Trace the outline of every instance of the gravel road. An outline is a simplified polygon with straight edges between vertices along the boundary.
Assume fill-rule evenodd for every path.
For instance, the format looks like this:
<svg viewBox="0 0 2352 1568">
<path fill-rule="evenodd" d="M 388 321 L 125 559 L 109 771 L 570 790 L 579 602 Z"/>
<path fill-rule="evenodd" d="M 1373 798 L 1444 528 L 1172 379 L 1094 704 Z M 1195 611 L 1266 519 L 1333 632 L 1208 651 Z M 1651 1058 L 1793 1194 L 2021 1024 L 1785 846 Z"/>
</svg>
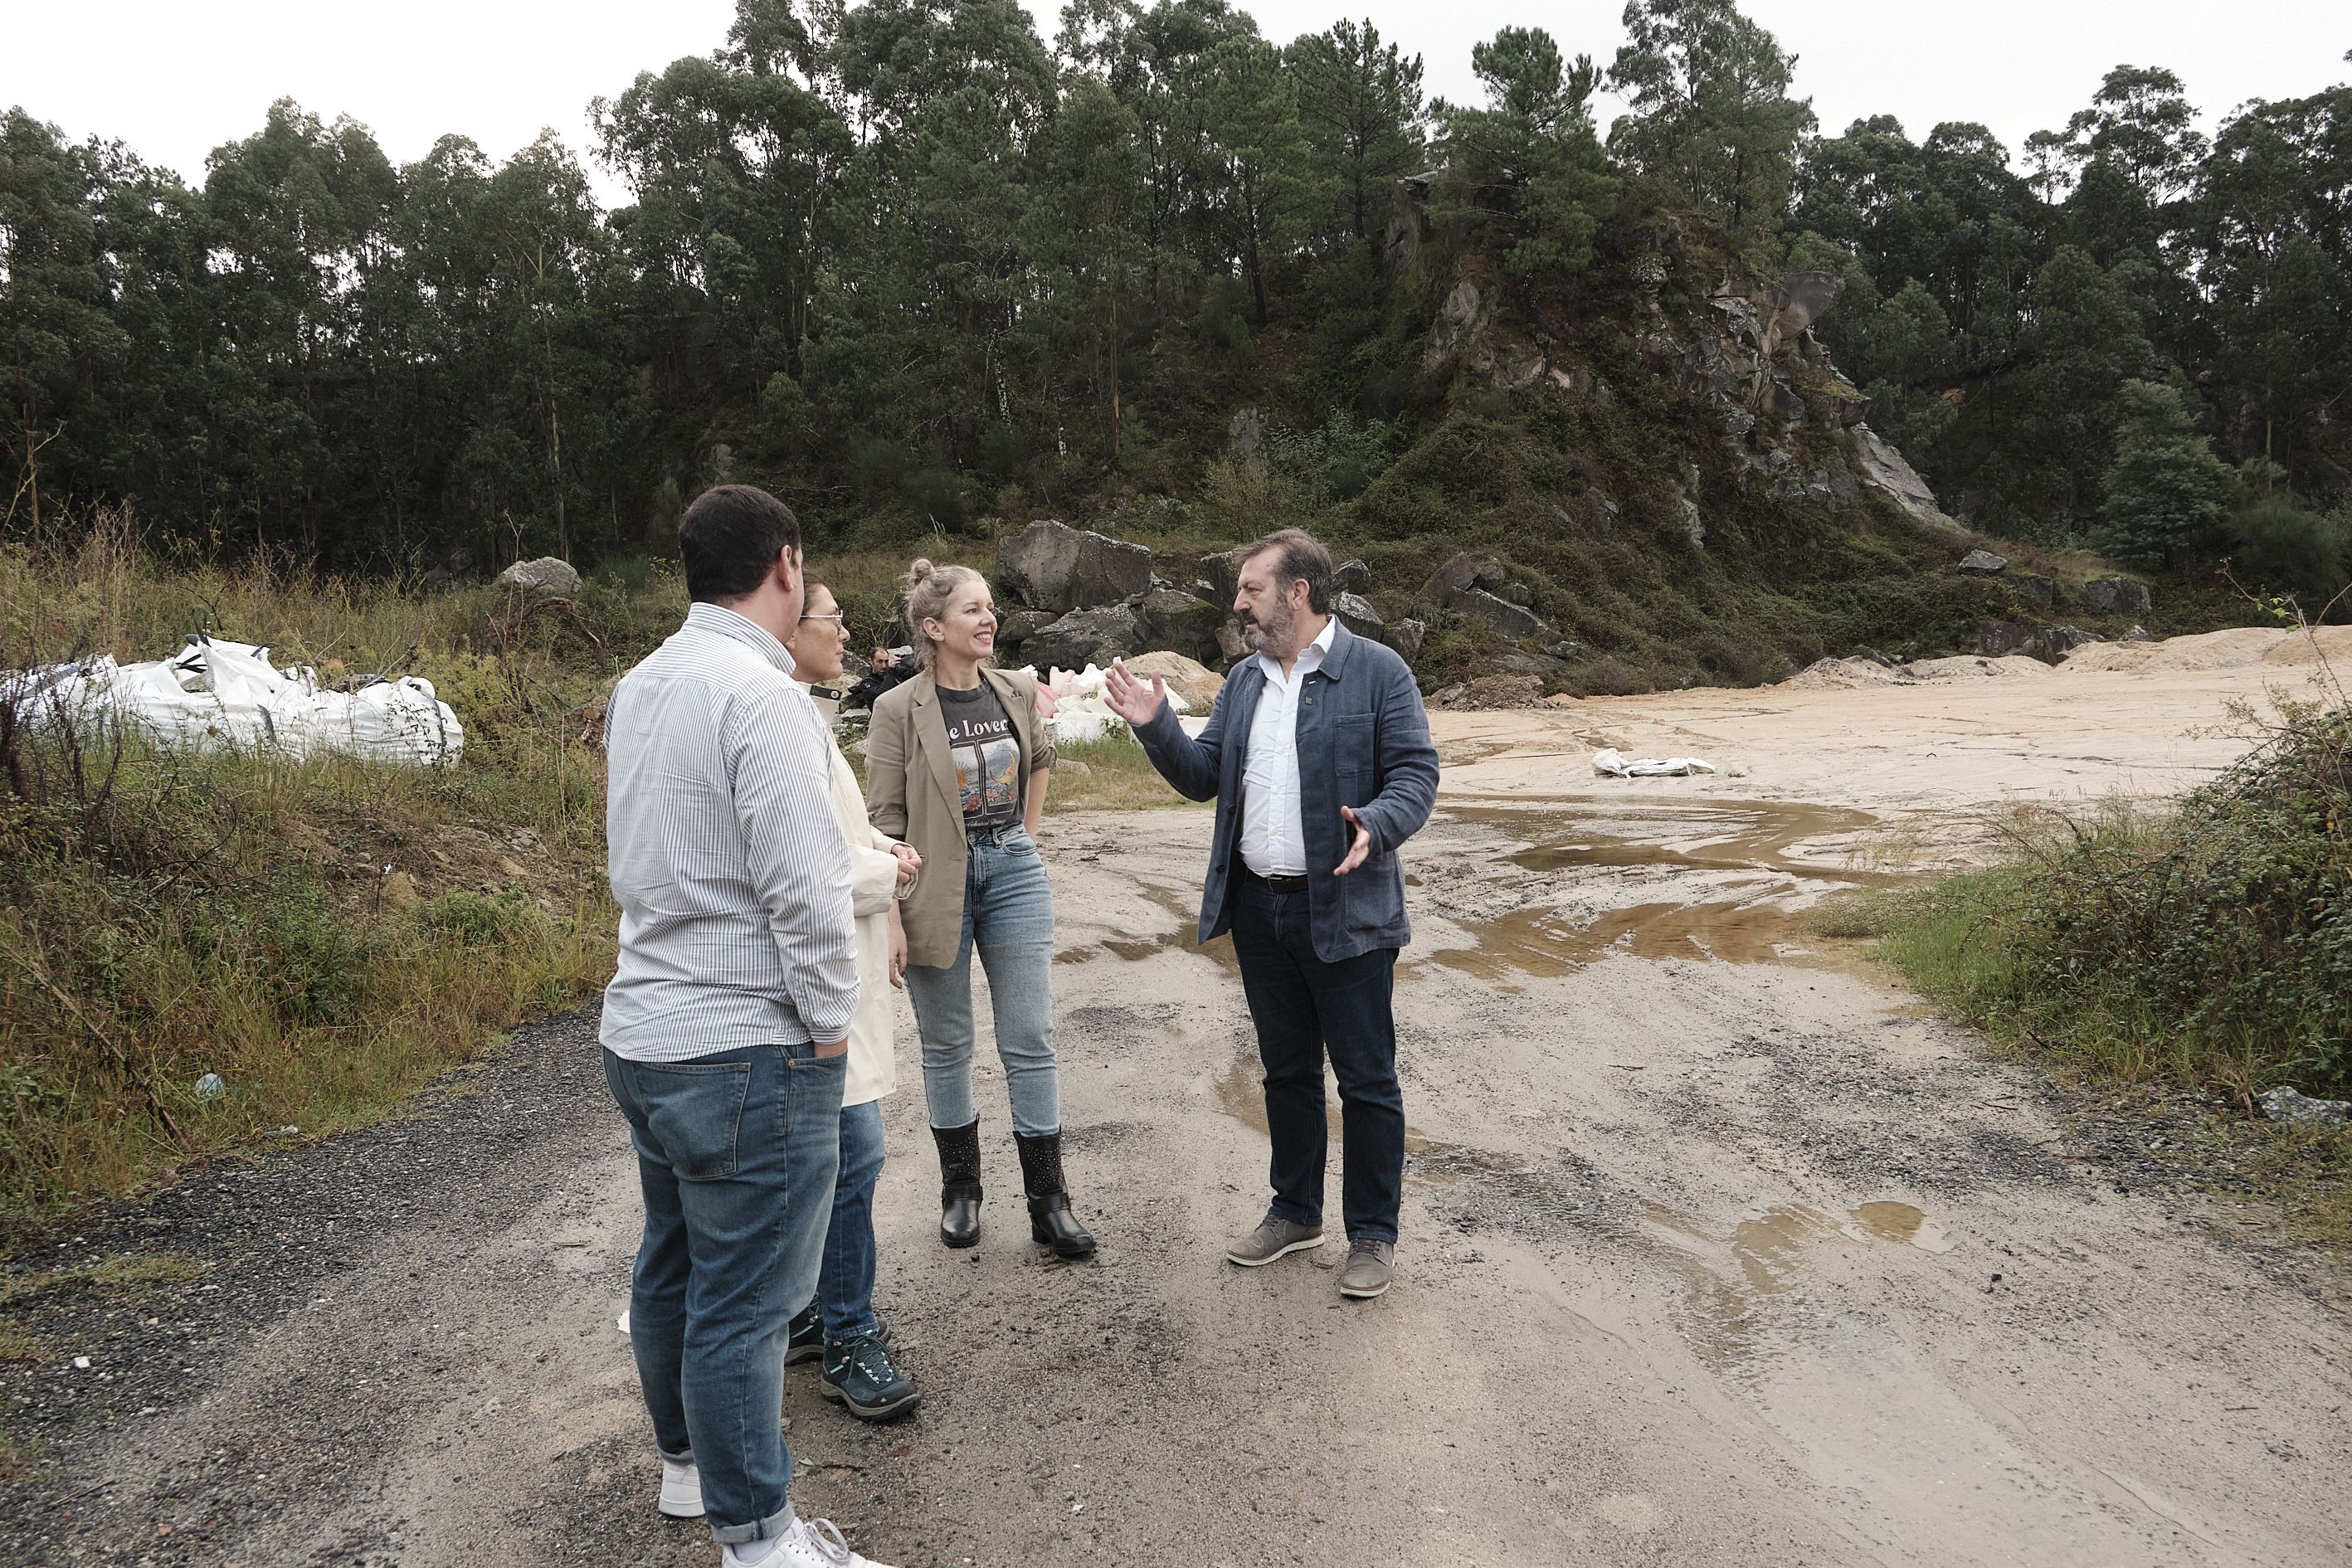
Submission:
<svg viewBox="0 0 2352 1568">
<path fill-rule="evenodd" d="M 887 1103 L 880 1299 L 928 1401 L 909 1421 L 866 1428 L 821 1403 L 805 1367 L 787 1393 L 801 1504 L 893 1564 L 2311 1564 L 2341 1560 L 2352 1531 L 2352 1395 L 2341 1276 L 2230 1234 L 2133 1142 L 1804 934 L 1793 915 L 1829 889 L 1880 874 L 1918 826 L 1849 793 L 1834 809 L 1744 796 L 1733 778 L 1579 795 L 1512 781 L 1490 763 L 1464 769 L 1412 855 L 1416 935 L 1398 992 L 1412 1152 L 1398 1287 L 1372 1304 L 1335 1295 L 1336 1247 L 1249 1273 L 1222 1264 L 1220 1245 L 1263 1207 L 1264 1144 L 1248 1032 L 1229 952 L 1185 942 L 1209 817 L 1191 810 L 1059 820 L 1051 847 L 1064 942 L 1056 979 L 1074 1186 L 1103 1250 L 1090 1266 L 1043 1263 L 1026 1241 L 999 1079 L 984 1074 L 990 1229 L 975 1252 L 940 1249 L 918 1089 Z M 92 1218 L 26 1267 L 169 1253 L 209 1269 L 139 1293 L 57 1289 L 4 1310 L 39 1357 L 0 1366 L 10 1425 L 42 1445 L 35 1468 L 0 1489 L 0 1562 L 284 1564 L 709 1563 L 707 1536 L 654 1513 L 655 1473 L 625 1342 L 615 1330 L 636 1223 L 633 1174 L 583 1014 L 540 1024 L 391 1126 L 193 1176 L 145 1204 Z"/>
</svg>

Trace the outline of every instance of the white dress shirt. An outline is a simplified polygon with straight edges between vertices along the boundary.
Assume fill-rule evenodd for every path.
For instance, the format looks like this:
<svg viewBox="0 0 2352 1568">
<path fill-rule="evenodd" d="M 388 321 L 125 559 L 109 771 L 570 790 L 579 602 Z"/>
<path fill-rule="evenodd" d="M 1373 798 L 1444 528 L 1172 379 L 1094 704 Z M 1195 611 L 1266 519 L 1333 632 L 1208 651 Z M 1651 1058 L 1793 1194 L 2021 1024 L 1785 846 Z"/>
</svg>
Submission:
<svg viewBox="0 0 2352 1568">
<path fill-rule="evenodd" d="M 1319 636 L 1297 655 L 1291 675 L 1286 679 L 1279 662 L 1262 653 L 1256 657 L 1265 682 L 1250 729 L 1244 763 L 1240 851 L 1246 868 L 1262 877 L 1299 877 L 1307 872 L 1296 734 L 1300 692 L 1308 675 L 1318 668 L 1333 642 L 1337 619 L 1328 619 Z"/>
</svg>

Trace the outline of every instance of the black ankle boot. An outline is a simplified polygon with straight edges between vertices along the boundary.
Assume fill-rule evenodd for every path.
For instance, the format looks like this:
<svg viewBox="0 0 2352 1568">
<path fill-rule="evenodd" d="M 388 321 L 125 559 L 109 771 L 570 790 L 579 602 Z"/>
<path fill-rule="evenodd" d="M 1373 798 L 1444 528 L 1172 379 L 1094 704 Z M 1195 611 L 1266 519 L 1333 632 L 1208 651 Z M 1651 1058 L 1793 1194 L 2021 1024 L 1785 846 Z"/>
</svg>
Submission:
<svg viewBox="0 0 2352 1568">
<path fill-rule="evenodd" d="M 1034 1240 L 1066 1258 L 1089 1257 L 1097 1250 L 1094 1239 L 1074 1218 L 1063 1173 L 1060 1154 L 1061 1134 L 1057 1132 L 1036 1136 L 1014 1134 L 1023 1168 Z"/>
<path fill-rule="evenodd" d="M 961 1127 L 931 1129 L 937 1144 L 942 1177 L 940 1237 L 945 1246 L 958 1249 L 972 1247 L 978 1243 L 982 1194 L 978 1119 Z"/>
</svg>

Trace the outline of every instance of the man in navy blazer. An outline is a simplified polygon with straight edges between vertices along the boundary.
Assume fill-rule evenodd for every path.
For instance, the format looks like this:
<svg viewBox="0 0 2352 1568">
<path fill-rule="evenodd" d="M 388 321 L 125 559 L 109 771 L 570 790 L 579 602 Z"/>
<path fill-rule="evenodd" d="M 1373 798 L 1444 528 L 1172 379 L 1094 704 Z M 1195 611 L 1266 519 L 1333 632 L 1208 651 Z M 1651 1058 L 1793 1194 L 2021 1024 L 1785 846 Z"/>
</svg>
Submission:
<svg viewBox="0 0 2352 1568">
<path fill-rule="evenodd" d="M 1406 1126 L 1395 1069 L 1392 978 L 1397 952 L 1410 938 L 1399 848 L 1430 816 L 1440 772 L 1417 688 L 1404 661 L 1386 647 L 1353 636 L 1331 616 L 1332 563 L 1325 549 L 1305 532 L 1287 529 L 1255 542 L 1240 567 L 1234 610 L 1254 656 L 1234 665 L 1201 735 L 1183 733 L 1156 675 L 1148 685 L 1115 663 L 1107 686 L 1109 706 L 1128 721 L 1158 770 L 1181 795 L 1219 803 L 1198 931 L 1202 942 L 1230 929 L 1260 1047 L 1270 1139 L 1273 1200 L 1263 1222 L 1226 1250 L 1231 1262 L 1252 1268 L 1320 1244 L 1327 1132 L 1322 1064 L 1328 1051 L 1343 1105 L 1343 1215 L 1351 1249 L 1339 1279 L 1341 1294 L 1361 1300 L 1383 1293 L 1393 1273 Z"/>
</svg>

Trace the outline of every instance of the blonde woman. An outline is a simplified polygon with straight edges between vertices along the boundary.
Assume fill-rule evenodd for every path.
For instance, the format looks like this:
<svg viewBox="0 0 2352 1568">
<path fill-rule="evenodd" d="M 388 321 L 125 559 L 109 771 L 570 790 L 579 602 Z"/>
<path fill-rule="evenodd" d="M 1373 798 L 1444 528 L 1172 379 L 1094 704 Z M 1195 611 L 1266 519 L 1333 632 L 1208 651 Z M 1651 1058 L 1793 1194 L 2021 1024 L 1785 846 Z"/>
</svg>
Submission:
<svg viewBox="0 0 2352 1568">
<path fill-rule="evenodd" d="M 877 1256 L 872 1202 L 885 1156 L 879 1100 L 896 1089 L 891 988 L 900 986 L 906 947 L 897 896 L 910 886 L 921 864 L 918 854 L 871 827 L 855 773 L 836 745 L 832 748 L 831 805 L 848 846 L 852 911 L 856 926 L 859 1001 L 849 1029 L 840 1128 L 840 1162 L 814 1300 L 794 1317 L 790 1327 L 786 1363 L 821 1359 L 822 1393 L 864 1421 L 886 1421 L 912 1412 L 921 1401 L 919 1390 L 897 1366 L 873 1305 Z M 786 643 L 797 681 L 810 685 L 839 680 L 848 634 L 831 590 L 812 572 L 803 574 L 806 594 L 796 628 Z"/>
<path fill-rule="evenodd" d="M 1055 752 L 1040 715 L 1035 680 L 992 668 L 997 621 L 988 584 L 971 569 L 916 560 L 905 579 L 907 619 L 922 670 L 877 700 L 869 731 L 867 790 L 872 826 L 919 852 L 925 868 L 901 908 L 908 951 L 905 980 L 919 1024 L 928 1109 L 942 1169 L 942 1242 L 953 1248 L 977 1245 L 982 1198 L 979 1118 L 970 1081 L 974 1042 L 970 963 L 976 951 L 990 983 L 998 1053 L 1003 1063 L 1034 1240 L 1065 1258 L 1091 1256 L 1096 1243 L 1074 1217 L 1062 1168 L 1057 1071 L 1053 1043 L 1051 993 L 1054 924 L 1051 891 L 1035 839 Z"/>
</svg>

